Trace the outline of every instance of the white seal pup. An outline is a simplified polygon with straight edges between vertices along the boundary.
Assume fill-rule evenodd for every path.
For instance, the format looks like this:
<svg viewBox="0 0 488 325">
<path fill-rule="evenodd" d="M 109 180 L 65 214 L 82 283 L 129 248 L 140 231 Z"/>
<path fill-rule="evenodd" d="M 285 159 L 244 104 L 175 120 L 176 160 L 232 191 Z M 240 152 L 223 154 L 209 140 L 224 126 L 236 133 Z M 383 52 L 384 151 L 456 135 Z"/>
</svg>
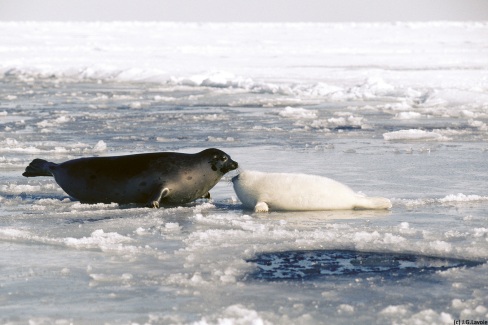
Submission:
<svg viewBox="0 0 488 325">
<path fill-rule="evenodd" d="M 294 211 L 331 210 L 364 209 L 390 209 L 392 205 L 389 199 L 377 197 L 367 197 L 355 192 L 347 186 L 331 179 L 315 175 L 284 173 L 267 173 L 255 171 L 243 171 L 232 179 L 235 192 L 240 200 L 246 208 L 252 209 L 256 212 L 267 212 L 271 210 Z"/>
<path fill-rule="evenodd" d="M 24 177 L 53 176 L 58 185 L 68 194 L 84 203 L 117 203 L 121 204 L 136 203 L 146 204 L 147 207 L 172 206 L 184 204 L 202 197 L 209 197 L 209 190 L 215 186 L 224 174 L 238 167 L 238 163 L 234 161 L 223 151 L 212 148 L 193 154 L 166 152 L 139 154 L 109 157 L 95 157 L 74 159 L 58 164 L 40 159 L 33 160 L 23 173 Z"/>
</svg>

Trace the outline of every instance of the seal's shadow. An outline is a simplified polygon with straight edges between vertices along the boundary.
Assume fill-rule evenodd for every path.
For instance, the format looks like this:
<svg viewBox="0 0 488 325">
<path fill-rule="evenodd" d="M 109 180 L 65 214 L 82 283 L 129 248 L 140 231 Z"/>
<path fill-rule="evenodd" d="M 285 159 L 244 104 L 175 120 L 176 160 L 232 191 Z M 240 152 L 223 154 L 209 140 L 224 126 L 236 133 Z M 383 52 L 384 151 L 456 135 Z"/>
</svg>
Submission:
<svg viewBox="0 0 488 325">
<path fill-rule="evenodd" d="M 258 254 L 247 262 L 255 263 L 256 269 L 245 277 L 249 280 L 281 281 L 286 280 L 311 281 L 323 279 L 330 277 L 355 277 L 363 275 L 370 277 L 375 275 L 380 276 L 384 279 L 398 279 L 413 276 L 426 275 L 456 267 L 475 267 L 485 262 L 409 254 L 365 252 L 342 250 L 312 250 L 308 251 L 289 251 Z"/>
</svg>

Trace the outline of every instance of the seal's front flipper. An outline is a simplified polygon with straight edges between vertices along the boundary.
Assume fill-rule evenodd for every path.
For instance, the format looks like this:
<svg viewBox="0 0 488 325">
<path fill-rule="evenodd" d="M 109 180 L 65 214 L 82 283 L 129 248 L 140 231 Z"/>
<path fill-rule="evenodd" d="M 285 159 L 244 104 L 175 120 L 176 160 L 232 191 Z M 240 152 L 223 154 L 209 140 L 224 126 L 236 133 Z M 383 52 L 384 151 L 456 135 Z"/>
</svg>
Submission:
<svg viewBox="0 0 488 325">
<path fill-rule="evenodd" d="M 257 213 L 268 212 L 269 210 L 269 209 L 268 205 L 264 202 L 261 201 L 256 204 L 254 210 Z"/>
<path fill-rule="evenodd" d="M 53 171 L 58 165 L 54 163 L 41 159 L 34 159 L 26 168 L 24 173 L 22 175 L 26 177 L 48 176 L 53 176 Z"/>
<path fill-rule="evenodd" d="M 208 193 L 207 193 L 203 196 L 201 197 L 204 199 L 211 199 L 211 196 L 209 191 Z"/>
<path fill-rule="evenodd" d="M 165 187 L 161 187 L 161 189 L 156 192 L 154 196 L 150 199 L 146 206 L 150 208 L 158 208 L 160 207 L 159 203 L 162 198 L 166 197 L 169 193 L 169 189 Z"/>
</svg>

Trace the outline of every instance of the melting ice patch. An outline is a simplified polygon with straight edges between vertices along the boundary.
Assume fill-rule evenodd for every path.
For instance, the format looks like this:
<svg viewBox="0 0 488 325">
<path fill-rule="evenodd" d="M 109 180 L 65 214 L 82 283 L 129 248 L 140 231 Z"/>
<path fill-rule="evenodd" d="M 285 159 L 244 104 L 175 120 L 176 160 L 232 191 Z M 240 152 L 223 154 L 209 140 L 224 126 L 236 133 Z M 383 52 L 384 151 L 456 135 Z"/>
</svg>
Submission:
<svg viewBox="0 0 488 325">
<path fill-rule="evenodd" d="M 458 259 L 440 258 L 426 256 L 386 253 L 331 250 L 314 250 L 312 251 L 290 251 L 258 254 L 255 258 L 247 260 L 256 264 L 257 269 L 249 276 L 254 279 L 275 280 L 316 280 L 321 277 L 332 276 L 355 276 L 363 274 L 372 275 L 380 275 L 386 278 L 392 278 L 443 271 L 455 267 L 473 267 L 483 263 L 479 262 Z"/>
</svg>

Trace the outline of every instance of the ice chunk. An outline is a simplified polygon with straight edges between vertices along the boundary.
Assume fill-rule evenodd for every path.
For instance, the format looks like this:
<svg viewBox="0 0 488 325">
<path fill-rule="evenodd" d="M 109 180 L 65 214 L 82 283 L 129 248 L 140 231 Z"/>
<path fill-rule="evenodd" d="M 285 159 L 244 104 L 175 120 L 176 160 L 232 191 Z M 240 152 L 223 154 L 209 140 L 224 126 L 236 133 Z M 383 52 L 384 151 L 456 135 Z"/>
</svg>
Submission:
<svg viewBox="0 0 488 325">
<path fill-rule="evenodd" d="M 278 115 L 282 117 L 288 118 L 303 119 L 309 119 L 316 118 L 317 116 L 317 111 L 313 110 L 303 109 L 305 108 L 295 108 L 289 106 L 278 112 Z"/>
<path fill-rule="evenodd" d="M 228 325 L 226 324 L 241 325 L 249 324 L 256 325 L 271 325 L 272 323 L 265 320 L 260 316 L 257 311 L 248 308 L 240 304 L 228 306 L 223 312 L 223 314 L 216 315 L 208 317 L 208 316 L 202 318 L 200 321 L 193 323 L 195 325 L 204 325 L 213 324 Z"/>
<path fill-rule="evenodd" d="M 101 140 L 97 142 L 97 143 L 94 147 L 92 151 L 95 152 L 102 152 L 107 150 L 107 146 L 105 142 L 102 140 Z"/>
<path fill-rule="evenodd" d="M 383 134 L 383 138 L 388 141 L 409 140 L 427 140 L 442 141 L 446 141 L 450 138 L 445 137 L 438 133 L 432 132 L 416 129 L 410 129 L 408 130 L 403 130 L 385 133 Z"/>
<path fill-rule="evenodd" d="M 462 202 L 483 201 L 488 200 L 488 196 L 470 195 L 466 195 L 462 193 L 457 193 L 459 194 L 452 194 L 438 200 L 441 203 Z"/>
<path fill-rule="evenodd" d="M 396 120 L 397 119 L 404 120 L 417 119 L 422 117 L 422 114 L 421 114 L 417 112 L 409 111 L 407 112 L 401 112 L 395 115 Z"/>
</svg>

